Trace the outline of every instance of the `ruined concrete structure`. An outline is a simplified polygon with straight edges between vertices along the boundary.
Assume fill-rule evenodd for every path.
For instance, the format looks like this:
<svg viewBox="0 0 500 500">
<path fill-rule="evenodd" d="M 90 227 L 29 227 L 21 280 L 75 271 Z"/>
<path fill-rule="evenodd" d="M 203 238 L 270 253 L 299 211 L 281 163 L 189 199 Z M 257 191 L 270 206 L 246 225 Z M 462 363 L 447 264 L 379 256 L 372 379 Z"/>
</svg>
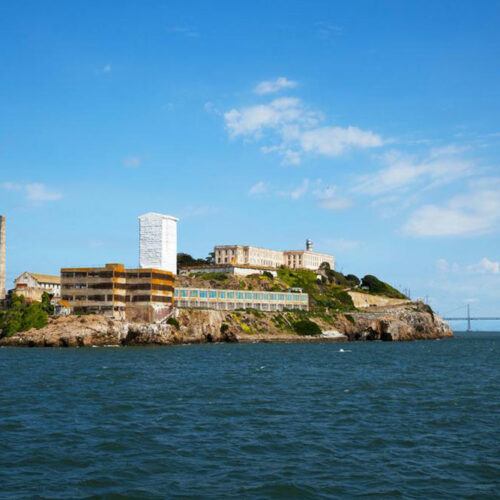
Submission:
<svg viewBox="0 0 500 500">
<path fill-rule="evenodd" d="M 6 293 L 6 216 L 0 216 L 0 300 L 4 300 Z"/>
<path fill-rule="evenodd" d="M 283 266 L 295 269 L 304 269 L 317 270 L 323 262 L 327 262 L 333 270 L 335 265 L 335 260 L 333 256 L 328 254 L 316 252 L 312 250 L 312 241 L 307 239 L 305 250 L 291 250 L 279 251 L 258 247 L 238 245 L 223 245 L 215 246 L 214 250 L 215 254 L 215 264 L 220 265 L 228 265 L 251 266 L 265 268 L 278 268 Z"/>
<path fill-rule="evenodd" d="M 179 219 L 172 216 L 152 212 L 139 216 L 140 230 L 140 268 L 153 268 L 171 272 L 177 275 L 177 223 Z"/>
<path fill-rule="evenodd" d="M 79 314 L 95 313 L 102 314 L 115 319 L 140 320 L 151 322 L 160 321 L 170 313 L 174 303 L 174 275 L 170 272 L 154 268 L 127 269 L 121 264 L 107 264 L 102 268 L 65 268 L 61 269 L 62 300 L 69 303 L 74 313 Z"/>
</svg>

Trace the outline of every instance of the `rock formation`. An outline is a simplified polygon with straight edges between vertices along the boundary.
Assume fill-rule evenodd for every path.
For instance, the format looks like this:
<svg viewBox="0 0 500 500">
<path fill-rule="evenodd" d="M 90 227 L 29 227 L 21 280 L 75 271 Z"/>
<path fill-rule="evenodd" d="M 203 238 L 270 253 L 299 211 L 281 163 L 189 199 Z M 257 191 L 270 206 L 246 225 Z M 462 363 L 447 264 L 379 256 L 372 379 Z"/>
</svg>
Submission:
<svg viewBox="0 0 500 500">
<path fill-rule="evenodd" d="M 47 326 L 38 330 L 33 329 L 0 339 L 0 346 L 74 347 L 136 345 L 165 345 L 185 343 L 234 342 L 316 342 L 378 340 L 387 341 L 401 341 L 452 337 L 453 333 L 449 326 L 428 307 L 420 303 L 411 303 L 389 309 L 379 309 L 355 312 L 348 314 L 322 314 L 289 312 L 264 313 L 257 311 L 225 311 L 180 309 L 173 324 L 130 323 L 112 320 L 99 315 L 73 316 L 52 318 Z M 313 337 L 299 336 L 294 332 L 293 323 L 305 317 L 318 324 L 323 332 L 323 336 Z"/>
</svg>

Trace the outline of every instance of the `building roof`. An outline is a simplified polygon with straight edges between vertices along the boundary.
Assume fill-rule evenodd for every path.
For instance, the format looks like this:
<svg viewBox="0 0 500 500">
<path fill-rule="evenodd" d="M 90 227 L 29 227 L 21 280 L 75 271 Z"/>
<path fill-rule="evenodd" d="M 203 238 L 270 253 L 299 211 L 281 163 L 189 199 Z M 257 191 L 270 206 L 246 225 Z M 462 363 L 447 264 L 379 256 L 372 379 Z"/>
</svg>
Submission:
<svg viewBox="0 0 500 500">
<path fill-rule="evenodd" d="M 27 272 L 27 274 L 31 275 L 33 278 L 39 282 L 44 283 L 56 284 L 60 284 L 61 280 L 59 275 L 40 274 L 38 273 Z"/>
<path fill-rule="evenodd" d="M 147 218 L 159 218 L 171 220 L 178 222 L 179 220 L 178 218 L 170 215 L 157 213 L 155 212 L 149 212 L 147 213 L 139 216 L 137 217 L 141 220 Z"/>
</svg>

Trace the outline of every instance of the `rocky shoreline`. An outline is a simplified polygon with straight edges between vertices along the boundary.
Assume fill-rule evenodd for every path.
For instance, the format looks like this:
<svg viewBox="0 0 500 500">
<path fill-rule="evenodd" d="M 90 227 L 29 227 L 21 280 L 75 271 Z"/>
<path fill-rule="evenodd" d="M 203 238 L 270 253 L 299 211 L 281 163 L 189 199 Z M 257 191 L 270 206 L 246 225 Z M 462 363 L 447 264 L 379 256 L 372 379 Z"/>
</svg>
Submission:
<svg viewBox="0 0 500 500">
<path fill-rule="evenodd" d="M 431 309 L 419 302 L 386 309 L 378 308 L 346 314 L 308 314 L 307 319 L 315 322 L 321 328 L 322 336 L 301 336 L 294 332 L 293 324 L 305 316 L 298 313 L 290 312 L 264 313 L 257 311 L 227 311 L 179 309 L 172 324 L 131 323 L 109 319 L 98 315 L 74 316 L 51 318 L 48 325 L 38 330 L 33 329 L 0 339 L 0 346 L 55 347 L 128 346 L 191 344 L 219 342 L 268 343 L 375 341 L 406 341 L 452 337 L 453 333 L 449 325 L 433 313 Z"/>
</svg>

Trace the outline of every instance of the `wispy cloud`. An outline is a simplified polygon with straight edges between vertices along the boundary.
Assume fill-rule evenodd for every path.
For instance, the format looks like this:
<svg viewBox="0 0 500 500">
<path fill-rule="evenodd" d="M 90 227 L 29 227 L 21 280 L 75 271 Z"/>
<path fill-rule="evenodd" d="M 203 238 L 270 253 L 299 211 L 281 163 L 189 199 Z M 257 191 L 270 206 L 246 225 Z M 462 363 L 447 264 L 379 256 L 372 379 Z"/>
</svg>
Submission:
<svg viewBox="0 0 500 500">
<path fill-rule="evenodd" d="M 123 158 L 122 163 L 125 167 L 130 168 L 138 168 L 142 163 L 142 161 L 140 157 L 136 156 L 130 156 Z"/>
<path fill-rule="evenodd" d="M 176 26 L 170 28 L 169 31 L 177 34 L 182 35 L 188 38 L 199 38 L 200 36 L 199 32 L 197 30 L 190 27 L 182 26 Z"/>
<path fill-rule="evenodd" d="M 254 89 L 254 92 L 259 95 L 264 95 L 268 94 L 275 93 L 283 89 L 289 88 L 293 88 L 297 86 L 297 82 L 289 80 L 285 77 L 279 77 L 278 79 L 260 82 Z"/>
<path fill-rule="evenodd" d="M 319 207 L 329 210 L 343 210 L 352 206 L 353 202 L 349 199 L 338 195 L 336 186 L 328 186 L 326 187 L 320 187 L 314 190 L 313 194 L 318 201 Z"/>
<path fill-rule="evenodd" d="M 316 24 L 319 37 L 324 40 L 330 40 L 339 36 L 343 34 L 343 29 L 339 26 L 332 23 L 322 21 Z"/>
<path fill-rule="evenodd" d="M 268 190 L 268 186 L 265 182 L 261 181 L 259 181 L 250 188 L 249 193 L 251 195 L 257 195 L 266 193 Z"/>
<path fill-rule="evenodd" d="M 107 64 L 103 67 L 102 72 L 105 73 L 110 73 L 111 71 L 111 65 L 109 64 Z"/>
<path fill-rule="evenodd" d="M 61 193 L 53 190 L 48 189 L 44 184 L 40 183 L 31 183 L 25 185 L 26 198 L 30 201 L 40 202 L 47 201 L 54 201 L 59 199 L 63 196 Z"/>
<path fill-rule="evenodd" d="M 250 194 L 257 194 L 270 192 L 281 197 L 288 198 L 294 201 L 305 198 L 309 201 L 316 204 L 323 209 L 332 210 L 342 210 L 348 208 L 353 205 L 352 201 L 337 194 L 337 186 L 325 185 L 322 179 L 311 180 L 305 177 L 299 184 L 283 189 L 271 190 L 269 186 L 262 181 L 254 185 L 250 190 Z"/>
<path fill-rule="evenodd" d="M 442 258 L 436 261 L 436 268 L 441 273 L 450 273 L 463 275 L 464 273 L 475 274 L 491 274 L 496 275 L 500 274 L 500 262 L 491 260 L 485 257 L 483 257 L 479 262 L 465 266 L 462 266 L 457 263 L 451 263 L 447 260 Z"/>
<path fill-rule="evenodd" d="M 458 155 L 465 149 L 451 145 L 443 148 L 433 148 L 428 154 L 418 158 L 395 150 L 385 153 L 381 158 L 384 167 L 372 174 L 358 176 L 353 191 L 374 196 L 398 192 L 404 192 L 411 188 L 419 187 L 429 189 L 471 175 L 474 170 L 473 162 Z"/>
<path fill-rule="evenodd" d="M 411 236 L 420 237 L 463 236 L 472 236 L 490 233 L 500 225 L 500 177 L 492 179 L 483 179 L 473 182 L 468 193 L 454 196 L 442 205 L 432 204 L 424 205 L 413 212 L 403 228 L 403 232 Z"/>
<path fill-rule="evenodd" d="M 11 182 L 5 182 L 0 184 L 0 188 L 8 191 L 23 192 L 26 200 L 33 202 L 37 202 L 54 201 L 59 199 L 63 196 L 60 192 L 52 190 L 46 187 L 45 184 L 39 183 L 31 183 L 23 184 Z"/>
<path fill-rule="evenodd" d="M 266 140 L 267 144 L 260 147 L 263 153 L 278 153 L 282 158 L 282 163 L 296 165 L 300 163 L 304 155 L 312 155 L 334 157 L 342 154 L 351 149 L 377 148 L 385 144 L 382 138 L 374 132 L 351 126 L 344 128 L 337 126 L 318 126 L 323 119 L 323 114 L 304 105 L 300 99 L 295 97 L 276 98 L 268 103 L 238 109 L 234 108 L 224 114 L 226 128 L 231 138 L 236 138 L 240 137 L 260 141 Z"/>
</svg>

